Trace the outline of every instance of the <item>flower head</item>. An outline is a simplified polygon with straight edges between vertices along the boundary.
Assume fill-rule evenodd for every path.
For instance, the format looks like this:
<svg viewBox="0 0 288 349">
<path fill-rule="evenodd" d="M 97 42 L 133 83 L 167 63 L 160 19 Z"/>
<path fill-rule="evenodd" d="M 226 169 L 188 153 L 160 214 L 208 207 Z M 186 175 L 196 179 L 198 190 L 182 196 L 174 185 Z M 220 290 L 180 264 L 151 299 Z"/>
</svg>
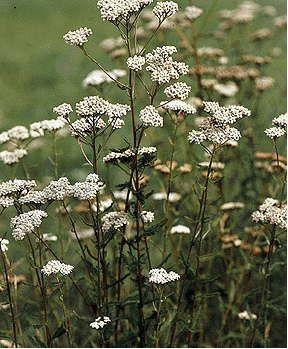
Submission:
<svg viewBox="0 0 288 349">
<path fill-rule="evenodd" d="M 88 41 L 88 37 L 92 34 L 92 30 L 90 28 L 84 27 L 82 27 L 73 31 L 70 31 L 63 36 L 64 41 L 68 44 L 72 45 L 73 46 L 82 46 Z"/>
<path fill-rule="evenodd" d="M 165 284 L 171 282 L 176 281 L 180 279 L 180 275 L 172 271 L 168 272 L 163 268 L 157 269 L 159 268 L 154 268 L 156 269 L 151 269 L 149 272 L 149 282 L 157 284 Z"/>
</svg>

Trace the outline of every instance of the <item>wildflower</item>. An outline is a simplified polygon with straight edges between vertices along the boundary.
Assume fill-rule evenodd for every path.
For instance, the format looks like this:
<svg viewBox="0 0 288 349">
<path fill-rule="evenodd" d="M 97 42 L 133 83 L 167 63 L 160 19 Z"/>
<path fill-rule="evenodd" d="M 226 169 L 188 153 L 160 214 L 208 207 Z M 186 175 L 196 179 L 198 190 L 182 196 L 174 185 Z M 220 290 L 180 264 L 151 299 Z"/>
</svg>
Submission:
<svg viewBox="0 0 288 349">
<path fill-rule="evenodd" d="M 286 128 L 287 126 L 287 113 L 283 114 L 282 114 L 275 118 L 273 118 L 272 123 L 274 125 L 280 127 Z"/>
<path fill-rule="evenodd" d="M 239 209 L 243 208 L 246 206 L 243 203 L 239 202 L 227 202 L 220 206 L 220 209 L 224 211 L 228 210 Z"/>
<path fill-rule="evenodd" d="M 96 235 L 94 229 L 90 228 L 92 229 L 86 229 L 78 231 L 76 236 L 75 231 L 70 231 L 70 235 L 73 240 L 83 239 L 90 238 Z"/>
<path fill-rule="evenodd" d="M 136 71 L 140 71 L 145 63 L 145 58 L 141 56 L 134 55 L 133 57 L 129 57 L 127 60 L 127 65 L 129 69 Z"/>
<path fill-rule="evenodd" d="M 102 227 L 104 232 L 105 232 L 112 228 L 116 230 L 118 230 L 123 227 L 124 227 L 129 223 L 128 218 L 126 213 L 122 212 L 109 212 L 103 216 L 103 225 Z"/>
<path fill-rule="evenodd" d="M 27 193 L 27 191 L 31 189 L 36 186 L 36 182 L 33 180 L 27 180 L 15 179 L 13 180 L 9 180 L 5 182 L 0 183 L 0 197 L 15 194 L 19 194 L 21 195 Z"/>
<path fill-rule="evenodd" d="M 165 19 L 175 14 L 178 10 L 178 4 L 173 1 L 165 1 L 161 2 L 158 2 L 154 8 L 153 11 L 154 14 L 159 20 L 161 22 Z"/>
<path fill-rule="evenodd" d="M 76 104 L 76 111 L 77 115 L 84 117 L 86 117 L 98 115 L 102 115 L 106 113 L 109 106 L 109 102 L 98 96 L 87 96 L 89 97 L 84 97 L 84 99 L 77 103 Z"/>
<path fill-rule="evenodd" d="M 105 326 L 110 322 L 111 322 L 110 318 L 106 316 L 102 317 L 98 317 L 94 322 L 90 323 L 90 327 L 94 328 L 98 330 L 98 329 L 102 329 Z"/>
<path fill-rule="evenodd" d="M 29 138 L 29 132 L 27 128 L 23 126 L 16 126 L 7 131 L 9 139 L 10 140 L 17 140 L 21 141 L 26 139 Z"/>
<path fill-rule="evenodd" d="M 155 147 L 143 147 L 138 150 L 138 155 L 148 156 L 153 154 L 157 152 L 157 148 Z"/>
<path fill-rule="evenodd" d="M 139 11 L 154 1 L 152 0 L 98 0 L 97 5 L 100 10 L 101 16 L 103 20 L 111 21 L 112 22 L 117 21 L 123 19 L 127 19 L 128 16 L 134 13 Z"/>
<path fill-rule="evenodd" d="M 278 200 L 277 200 L 270 198 L 266 198 L 263 204 L 259 206 L 258 210 L 252 213 L 251 217 L 254 222 L 258 222 L 267 223 L 278 226 L 283 229 L 286 227 L 287 219 L 287 206 L 284 204 L 279 204 Z"/>
<path fill-rule="evenodd" d="M 46 241 L 50 241 L 54 242 L 58 240 L 58 237 L 57 236 L 50 233 L 44 233 L 42 237 L 43 240 Z"/>
<path fill-rule="evenodd" d="M 71 188 L 71 192 L 73 196 L 81 200 L 91 200 L 95 199 L 97 195 L 105 186 L 106 185 L 102 182 L 97 174 L 92 173 L 87 176 L 85 181 L 83 182 L 76 182 Z"/>
<path fill-rule="evenodd" d="M 190 234 L 190 228 L 186 226 L 182 225 L 175 225 L 177 226 L 173 226 L 170 231 L 171 234 Z"/>
<path fill-rule="evenodd" d="M 176 99 L 168 102 L 166 101 L 161 102 L 160 105 L 163 108 L 167 110 L 171 110 L 177 112 L 187 114 L 192 114 L 196 113 L 196 110 L 194 106 L 189 104 L 188 103 L 181 100 Z"/>
<path fill-rule="evenodd" d="M 73 113 L 73 110 L 70 104 L 66 103 L 64 103 L 58 106 L 53 108 L 53 112 L 57 114 L 59 116 L 65 118 L 67 118 L 72 111 Z"/>
<path fill-rule="evenodd" d="M 131 149 L 128 149 L 122 152 L 112 152 L 107 155 L 103 158 L 103 162 L 107 164 L 108 163 L 117 163 L 120 161 L 124 161 L 124 162 L 132 159 L 135 154 Z"/>
<path fill-rule="evenodd" d="M 70 125 L 70 129 L 71 135 L 75 137 L 84 136 L 87 134 L 91 133 L 95 130 L 97 131 L 96 132 L 101 129 L 105 128 L 106 124 L 101 118 L 96 118 L 92 116 L 92 117 L 81 118 L 77 120 Z"/>
<path fill-rule="evenodd" d="M 18 201 L 19 201 L 20 204 L 32 204 L 30 203 L 37 204 L 43 204 L 47 202 L 47 200 L 46 193 L 42 191 L 38 191 L 32 190 L 34 191 L 30 191 L 25 195 L 21 196 Z"/>
<path fill-rule="evenodd" d="M 245 310 L 245 311 L 242 312 L 238 314 L 239 319 L 243 320 L 247 320 L 251 321 L 252 320 L 256 320 L 257 318 L 257 316 L 256 315 Z"/>
<path fill-rule="evenodd" d="M 222 49 L 211 47 L 202 47 L 197 50 L 197 53 L 200 58 L 201 57 L 211 58 L 215 57 L 219 57 L 224 55 L 224 51 Z"/>
<path fill-rule="evenodd" d="M 204 11 L 200 8 L 195 6 L 187 6 L 185 9 L 184 13 L 186 17 L 190 20 L 194 20 L 198 18 L 203 12 Z"/>
<path fill-rule="evenodd" d="M 155 269 L 151 269 L 149 272 L 149 282 L 157 284 L 165 284 L 171 282 L 176 281 L 180 279 L 180 275 L 172 271 L 168 272 L 163 268 L 157 269 L 156 267 Z"/>
<path fill-rule="evenodd" d="M 74 267 L 74 266 L 63 263 L 57 260 L 50 260 L 41 270 L 41 272 L 47 276 L 48 276 L 52 274 L 57 274 L 59 273 L 65 276 L 70 274 L 73 271 Z"/>
<path fill-rule="evenodd" d="M 267 136 L 273 140 L 277 139 L 286 134 L 286 130 L 284 128 L 280 127 L 273 127 L 269 128 L 264 131 Z"/>
<path fill-rule="evenodd" d="M 3 161 L 4 164 L 10 165 L 20 162 L 18 161 L 24 157 L 24 156 L 28 154 L 26 149 L 16 149 L 13 151 L 9 151 L 5 150 L 1 152 L 0 153 L 0 160 Z"/>
<path fill-rule="evenodd" d="M 83 83 L 82 83 L 84 87 L 92 86 L 96 86 L 100 85 L 104 83 L 109 83 L 113 81 L 112 78 L 116 80 L 126 75 L 126 71 L 122 69 L 115 69 L 111 71 L 108 71 L 108 74 L 104 72 L 101 70 L 95 70 L 90 72 L 83 81 Z"/>
<path fill-rule="evenodd" d="M 209 141 L 213 143 L 220 144 L 224 144 L 229 141 L 237 141 L 241 138 L 241 134 L 236 128 L 229 126 L 245 116 L 250 116 L 251 112 L 247 109 L 241 106 L 232 105 L 228 106 L 222 107 L 216 102 L 203 102 L 204 107 L 204 111 L 212 115 L 199 123 L 199 131 L 193 130 L 188 134 L 188 142 L 193 143 L 199 144 L 205 141 Z"/>
<path fill-rule="evenodd" d="M 159 83 L 160 84 L 167 83 L 174 79 L 175 80 L 179 79 L 180 75 L 186 75 L 189 71 L 188 67 L 185 63 L 174 61 L 171 56 L 178 51 L 175 46 L 164 46 L 162 47 L 158 47 L 151 52 L 153 53 L 148 53 L 145 57 L 147 65 L 146 69 L 151 75 L 151 80 Z"/>
<path fill-rule="evenodd" d="M 183 82 L 177 82 L 167 87 L 164 91 L 164 92 L 166 96 L 174 99 L 177 98 L 181 100 L 183 100 L 187 99 L 189 94 L 192 88 L 185 83 Z"/>
<path fill-rule="evenodd" d="M 92 30 L 86 27 L 82 27 L 73 31 L 70 31 L 63 36 L 64 41 L 68 44 L 69 44 L 73 46 L 82 46 L 88 41 L 88 37 L 92 34 Z"/>
<path fill-rule="evenodd" d="M 163 119 L 158 112 L 154 106 L 151 105 L 146 107 L 140 111 L 140 120 L 142 121 L 144 126 L 147 127 L 151 126 L 152 127 L 163 127 Z"/>
<path fill-rule="evenodd" d="M 142 218 L 144 223 L 150 223 L 154 221 L 154 213 L 150 211 L 143 211 L 141 212 L 141 216 Z"/>
<path fill-rule="evenodd" d="M 30 126 L 30 135 L 32 138 L 36 138 L 44 135 L 45 131 L 50 132 L 55 132 L 63 128 L 66 124 L 66 120 L 62 117 L 59 117 L 55 119 L 45 120 L 38 122 L 32 123 Z"/>
<path fill-rule="evenodd" d="M 0 133 L 0 144 L 3 144 L 9 141 L 10 139 L 10 138 L 7 131 L 3 131 L 5 132 Z"/>
<path fill-rule="evenodd" d="M 287 24 L 287 16 L 285 15 L 277 17 L 274 20 L 274 25 L 279 28 L 284 28 Z"/>
<path fill-rule="evenodd" d="M 255 85 L 257 90 L 262 91 L 272 88 L 274 84 L 274 79 L 271 77 L 257 77 L 255 80 Z"/>
<path fill-rule="evenodd" d="M 7 207 L 15 205 L 14 204 L 14 200 L 13 198 L 5 197 L 0 197 L 0 206 L 7 208 Z"/>
<path fill-rule="evenodd" d="M 23 240 L 26 234 L 32 233 L 37 228 L 41 225 L 43 218 L 45 218 L 48 216 L 46 212 L 39 210 L 33 210 L 26 213 L 23 213 L 19 215 L 12 218 L 10 224 L 10 225 L 12 229 L 12 235 L 15 239 L 16 240 Z"/>
<path fill-rule="evenodd" d="M 62 177 L 55 181 L 51 181 L 48 186 L 46 186 L 43 190 L 44 197 L 48 200 L 56 200 L 61 201 L 65 199 L 70 193 L 72 189 L 72 187 L 69 181 L 66 177 Z"/>
<path fill-rule="evenodd" d="M 152 196 L 153 199 L 157 201 L 166 200 L 167 200 L 167 194 L 165 192 L 161 192 L 159 193 L 154 193 Z M 174 192 L 170 192 L 169 194 L 168 201 L 171 202 L 176 202 L 180 200 L 181 199 L 181 195 L 178 193 Z"/>
<path fill-rule="evenodd" d="M 127 196 L 128 192 L 127 190 L 124 190 L 120 191 L 114 191 L 113 194 L 114 198 L 118 200 L 121 200 L 126 201 Z M 131 191 L 130 193 L 129 191 L 129 195 L 128 199 L 131 199 L 132 195 Z"/>
<path fill-rule="evenodd" d="M 228 82 L 224 84 L 216 83 L 213 87 L 214 90 L 221 95 L 227 97 L 233 97 L 239 90 L 238 86 L 233 82 Z"/>
<path fill-rule="evenodd" d="M 100 212 L 102 212 L 106 210 L 112 206 L 113 204 L 113 200 L 109 198 L 105 200 L 101 200 L 99 204 L 99 208 Z M 98 209 L 98 208 L 96 204 L 94 204 L 93 203 L 92 208 L 96 213 Z"/>
<path fill-rule="evenodd" d="M 8 251 L 8 248 L 9 240 L 1 238 L 0 239 L 0 249 L 3 253 Z"/>
<path fill-rule="evenodd" d="M 211 169 L 216 170 L 223 170 L 225 167 L 225 163 L 219 162 L 212 162 L 211 165 Z M 209 162 L 201 162 L 197 164 L 199 165 L 198 166 L 206 168 L 208 168 L 210 164 Z"/>
</svg>

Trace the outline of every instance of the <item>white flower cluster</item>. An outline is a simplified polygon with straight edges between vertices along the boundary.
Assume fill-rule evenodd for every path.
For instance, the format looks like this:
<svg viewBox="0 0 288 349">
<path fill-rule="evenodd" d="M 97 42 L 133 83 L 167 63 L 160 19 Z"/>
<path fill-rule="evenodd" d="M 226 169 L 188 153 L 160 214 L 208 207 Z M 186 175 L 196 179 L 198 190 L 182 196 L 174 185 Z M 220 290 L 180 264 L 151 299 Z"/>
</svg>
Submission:
<svg viewBox="0 0 288 349">
<path fill-rule="evenodd" d="M 150 127 L 148 126 L 155 127 L 163 127 L 163 119 L 158 112 L 154 106 L 151 105 L 146 107 L 140 111 L 140 119 L 145 127 Z"/>
<path fill-rule="evenodd" d="M 177 13 L 178 9 L 178 4 L 173 1 L 164 1 L 162 2 L 158 2 L 154 8 L 153 7 L 153 12 L 154 14 L 159 20 L 161 22 L 167 18 Z"/>
<path fill-rule="evenodd" d="M 241 138 L 241 134 L 236 128 L 229 126 L 238 120 L 244 117 L 251 115 L 251 112 L 247 109 L 245 107 L 233 105 L 222 107 L 216 102 L 203 102 L 204 107 L 204 111 L 210 114 L 211 116 L 205 119 L 199 124 L 200 130 L 193 130 L 189 132 L 188 139 L 189 142 L 192 143 L 200 144 L 205 141 L 209 141 L 213 143 L 220 144 L 224 144 L 229 141 L 237 141 Z"/>
<path fill-rule="evenodd" d="M 265 130 L 265 134 L 270 138 L 273 140 L 275 140 L 280 137 L 286 134 L 287 132 L 287 112 L 286 114 L 282 114 L 275 118 L 273 118 L 272 123 L 275 126 Z"/>
<path fill-rule="evenodd" d="M 29 138 L 29 132 L 27 128 L 23 126 L 16 126 L 7 131 L 0 133 L 0 144 L 3 144 L 9 141 L 21 141 L 26 139 Z"/>
<path fill-rule="evenodd" d="M 156 269 L 151 269 L 149 272 L 149 282 L 157 284 L 165 284 L 170 282 L 177 281 L 179 278 L 180 280 L 180 275 L 172 271 L 168 272 L 163 268 L 154 268 Z"/>
<path fill-rule="evenodd" d="M 179 201 L 181 199 L 181 195 L 178 193 L 174 192 L 170 192 L 169 194 L 168 201 L 173 203 Z M 153 199 L 157 201 L 166 200 L 167 200 L 167 194 L 164 192 L 160 192 L 158 193 L 154 193 L 152 196 Z"/>
<path fill-rule="evenodd" d="M 23 158 L 26 154 L 27 156 L 27 150 L 25 149 L 16 149 L 13 151 L 9 151 L 5 150 L 1 152 L 0 153 L 0 160 L 4 162 L 3 163 L 8 165 L 12 165 L 19 162 L 19 160 Z"/>
<path fill-rule="evenodd" d="M 127 64 L 128 68 L 134 71 L 138 71 L 142 70 L 142 68 L 145 63 L 145 57 L 136 55 L 132 56 L 134 57 L 129 57 L 127 60 Z"/>
<path fill-rule="evenodd" d="M 70 274 L 73 270 L 75 268 L 71 265 L 66 264 L 61 262 L 57 260 L 50 260 L 41 270 L 41 272 L 47 276 L 49 276 L 52 274 L 57 274 L 59 273 L 65 276 Z"/>
<path fill-rule="evenodd" d="M 175 225 L 177 226 L 173 226 L 170 231 L 171 234 L 190 234 L 190 228 L 186 226 L 182 225 Z"/>
<path fill-rule="evenodd" d="M 157 148 L 155 147 L 143 147 L 139 149 L 138 154 L 139 155 L 145 155 L 143 156 L 148 155 L 146 156 L 153 154 L 157 152 Z"/>
<path fill-rule="evenodd" d="M 238 314 L 239 319 L 243 320 L 247 320 L 251 321 L 252 320 L 256 320 L 257 318 L 258 317 L 254 314 L 246 310 Z"/>
<path fill-rule="evenodd" d="M 204 11 L 200 8 L 195 6 L 187 6 L 185 9 L 184 13 L 186 17 L 190 20 L 194 20 L 200 16 L 203 12 Z"/>
<path fill-rule="evenodd" d="M 143 211 L 141 212 L 141 216 L 142 218 L 144 223 L 150 223 L 154 221 L 154 212 L 148 211 Z"/>
<path fill-rule="evenodd" d="M 70 129 L 71 135 L 76 137 L 83 136 L 86 134 L 92 133 L 94 128 L 98 130 L 105 128 L 106 124 L 103 119 L 99 118 L 97 119 L 93 117 L 89 117 L 85 118 L 81 118 L 75 121 L 70 125 Z"/>
<path fill-rule="evenodd" d="M 23 240 L 26 234 L 28 234 L 34 232 L 35 228 L 37 228 L 41 225 L 43 218 L 45 218 L 48 216 L 46 212 L 39 210 L 33 210 L 26 213 L 23 213 L 19 215 L 12 218 L 10 224 L 12 231 L 12 235 L 15 239 L 16 240 Z"/>
<path fill-rule="evenodd" d="M 129 160 L 135 156 L 135 153 L 130 149 L 128 149 L 122 152 L 114 152 L 114 151 L 110 153 L 103 158 L 103 162 L 107 164 L 108 163 L 117 163 L 121 161 L 125 161 Z"/>
<path fill-rule="evenodd" d="M 277 117 L 273 118 L 272 123 L 272 124 L 276 126 L 286 128 L 287 126 L 288 117 L 287 119 L 287 113 L 284 114 L 282 114 Z"/>
<path fill-rule="evenodd" d="M 66 124 L 66 120 L 62 117 L 58 117 L 55 119 L 44 120 L 36 122 L 35 122 L 30 125 L 30 136 L 33 138 L 44 136 L 45 132 L 55 132 L 63 128 Z"/>
<path fill-rule="evenodd" d="M 287 220 L 287 205 L 285 204 L 279 204 L 278 200 L 277 200 L 270 198 L 266 198 L 263 204 L 259 206 L 258 210 L 252 213 L 251 217 L 254 222 L 258 222 L 267 223 L 278 226 L 281 228 L 285 229 L 286 228 Z"/>
<path fill-rule="evenodd" d="M 105 232 L 112 228 L 116 230 L 118 230 L 123 227 L 124 227 L 129 223 L 127 214 L 123 212 L 110 212 L 106 214 L 105 214 L 102 219 L 103 219 L 103 223 L 102 228 L 104 232 Z"/>
<path fill-rule="evenodd" d="M 172 79 L 177 80 L 181 76 L 187 74 L 189 70 L 187 65 L 182 62 L 178 62 L 173 60 L 172 55 L 177 52 L 176 46 L 164 46 L 162 47 L 158 47 L 151 52 L 153 53 L 148 53 L 145 57 L 147 65 L 146 70 L 151 73 L 151 80 L 159 83 L 160 84 L 169 83 Z"/>
<path fill-rule="evenodd" d="M 122 69 L 115 69 L 111 71 L 108 71 L 108 74 L 107 74 L 101 70 L 95 70 L 89 73 L 83 81 L 83 83 L 82 83 L 85 88 L 89 86 L 98 86 L 103 84 L 104 83 L 109 83 L 113 81 L 112 78 L 116 80 L 126 75 L 126 71 Z"/>
<path fill-rule="evenodd" d="M 52 181 L 44 188 L 42 192 L 45 199 L 50 200 L 62 201 L 63 200 L 67 197 L 68 197 L 72 189 L 68 179 L 66 177 L 62 177 L 57 180 L 53 181 Z"/>
<path fill-rule="evenodd" d="M 1 238 L 0 239 L 0 249 L 3 253 L 9 250 L 8 249 L 9 240 Z"/>
<path fill-rule="evenodd" d="M 98 330 L 99 329 L 101 329 L 109 323 L 111 322 L 110 318 L 106 316 L 102 317 L 104 318 L 100 317 L 96 318 L 94 322 L 90 323 L 90 327 L 94 328 Z"/>
<path fill-rule="evenodd" d="M 97 174 L 92 173 L 87 176 L 85 181 L 83 182 L 77 182 L 72 186 L 71 191 L 73 196 L 81 200 L 91 200 L 95 199 L 97 195 L 105 186 L 106 185 L 102 182 Z"/>
<path fill-rule="evenodd" d="M 101 16 L 103 20 L 112 21 L 110 22 L 118 21 L 122 19 L 126 19 L 134 13 L 139 11 L 145 7 L 153 2 L 153 0 L 98 0 L 97 5 L 100 10 Z"/>
<path fill-rule="evenodd" d="M 85 117 L 93 116 L 98 115 L 102 115 L 106 113 L 109 105 L 109 102 L 98 96 L 87 96 L 77 103 L 76 104 L 76 111 L 77 115 Z"/>
<path fill-rule="evenodd" d="M 70 31 L 63 36 L 64 41 L 68 44 L 72 45 L 73 46 L 82 46 L 88 41 L 88 37 L 92 34 L 92 30 L 90 28 L 84 27 L 82 27 L 73 31 Z"/>
<path fill-rule="evenodd" d="M 73 112 L 72 106 L 70 104 L 66 103 L 63 103 L 53 108 L 53 112 L 57 114 L 59 116 L 65 118 L 67 118 L 71 112 Z"/>
<path fill-rule="evenodd" d="M 177 82 L 167 87 L 164 91 L 165 95 L 170 98 L 183 100 L 187 99 L 189 94 L 192 88 L 185 83 L 183 82 Z"/>
<path fill-rule="evenodd" d="M 76 104 L 76 112 L 79 116 L 86 117 L 93 117 L 90 121 L 97 124 L 98 118 L 94 122 L 93 120 L 96 116 L 98 117 L 105 114 L 108 116 L 108 122 L 112 128 L 116 129 L 120 128 L 124 125 L 124 121 L 122 119 L 123 116 L 127 115 L 131 108 L 128 105 L 119 103 L 113 104 L 109 102 L 98 96 L 88 96 Z M 84 125 L 83 124 L 82 120 L 81 123 L 73 124 L 78 129 L 82 127 L 86 128 L 88 124 Z M 103 121 L 101 121 L 100 128 L 104 127 L 103 126 Z"/>
<path fill-rule="evenodd" d="M 272 127 L 270 128 L 269 128 L 264 131 L 267 136 L 273 140 L 274 140 L 283 136 L 286 134 L 286 130 L 284 128 L 280 127 Z"/>
<path fill-rule="evenodd" d="M 0 197 L 0 206 L 1 206 L 5 208 L 9 207 L 14 205 L 14 199 L 9 197 Z"/>
<path fill-rule="evenodd" d="M 33 180 L 23 180 L 19 179 L 15 179 L 0 183 L 0 197 L 2 196 L 6 196 L 14 194 L 26 194 L 29 189 L 36 187 L 36 182 Z"/>
<path fill-rule="evenodd" d="M 182 113 L 187 115 L 191 114 L 195 114 L 197 110 L 196 109 L 193 105 L 187 103 L 187 102 L 177 99 L 176 100 L 168 101 L 162 101 L 160 104 L 161 107 L 167 110 L 176 111 L 174 112 Z"/>
</svg>

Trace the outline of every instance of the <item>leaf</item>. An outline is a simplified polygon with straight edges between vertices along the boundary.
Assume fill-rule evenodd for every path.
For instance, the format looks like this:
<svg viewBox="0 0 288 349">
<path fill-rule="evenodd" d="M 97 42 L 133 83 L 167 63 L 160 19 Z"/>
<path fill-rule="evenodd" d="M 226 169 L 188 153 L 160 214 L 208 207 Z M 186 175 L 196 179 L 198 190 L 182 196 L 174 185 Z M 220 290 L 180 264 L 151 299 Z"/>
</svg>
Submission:
<svg viewBox="0 0 288 349">
<path fill-rule="evenodd" d="M 53 340 L 60 337 L 66 333 L 67 331 L 65 327 L 64 328 L 63 324 L 61 324 L 60 327 L 58 327 L 52 336 L 51 340 Z"/>
</svg>

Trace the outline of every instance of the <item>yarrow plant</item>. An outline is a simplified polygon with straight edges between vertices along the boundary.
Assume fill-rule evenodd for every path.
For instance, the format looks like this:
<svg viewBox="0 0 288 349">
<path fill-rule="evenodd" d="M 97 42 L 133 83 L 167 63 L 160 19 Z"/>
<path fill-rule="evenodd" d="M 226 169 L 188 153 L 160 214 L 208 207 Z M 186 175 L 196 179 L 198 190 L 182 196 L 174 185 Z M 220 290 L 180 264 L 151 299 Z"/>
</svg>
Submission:
<svg viewBox="0 0 288 349">
<path fill-rule="evenodd" d="M 273 118 L 271 127 L 265 130 L 257 125 L 262 96 L 277 85 L 272 77 L 262 75 L 262 67 L 272 62 L 279 52 L 276 47 L 264 57 L 245 52 L 251 47 L 260 50 L 259 41 L 268 39 L 285 26 L 285 18 L 277 17 L 275 8 L 246 1 L 235 8 L 217 13 L 219 26 L 209 33 L 209 45 L 204 46 L 208 33 L 204 31 L 214 7 L 185 6 L 185 2 L 142 0 L 98 0 L 96 8 L 104 26 L 113 26 L 118 36 L 105 39 L 92 52 L 91 45 L 100 32 L 84 26 L 59 34 L 68 52 L 84 57 L 96 68 L 85 72 L 80 80 L 85 95 L 76 100 L 68 94 L 51 106 L 52 117 L 9 128 L 0 132 L 0 167 L 8 178 L 0 181 L 0 208 L 1 222 L 0 255 L 1 259 L 0 318 L 1 333 L 10 343 L 0 341 L 0 345 L 12 347 L 38 346 L 49 347 L 242 347 L 280 346 L 279 335 L 282 331 L 283 295 L 275 285 L 276 279 L 282 279 L 287 211 L 285 192 L 287 159 L 279 154 L 287 128 L 287 113 Z M 263 28 L 247 35 L 257 15 L 262 21 L 270 17 L 275 30 Z M 275 153 L 262 153 L 257 136 L 259 129 L 265 139 L 274 145 Z M 44 150 L 45 161 L 35 160 L 32 153 L 40 147 Z M 246 36 L 247 47 L 233 37 L 234 30 Z M 103 64 L 97 57 L 102 48 L 107 56 Z"/>
</svg>

